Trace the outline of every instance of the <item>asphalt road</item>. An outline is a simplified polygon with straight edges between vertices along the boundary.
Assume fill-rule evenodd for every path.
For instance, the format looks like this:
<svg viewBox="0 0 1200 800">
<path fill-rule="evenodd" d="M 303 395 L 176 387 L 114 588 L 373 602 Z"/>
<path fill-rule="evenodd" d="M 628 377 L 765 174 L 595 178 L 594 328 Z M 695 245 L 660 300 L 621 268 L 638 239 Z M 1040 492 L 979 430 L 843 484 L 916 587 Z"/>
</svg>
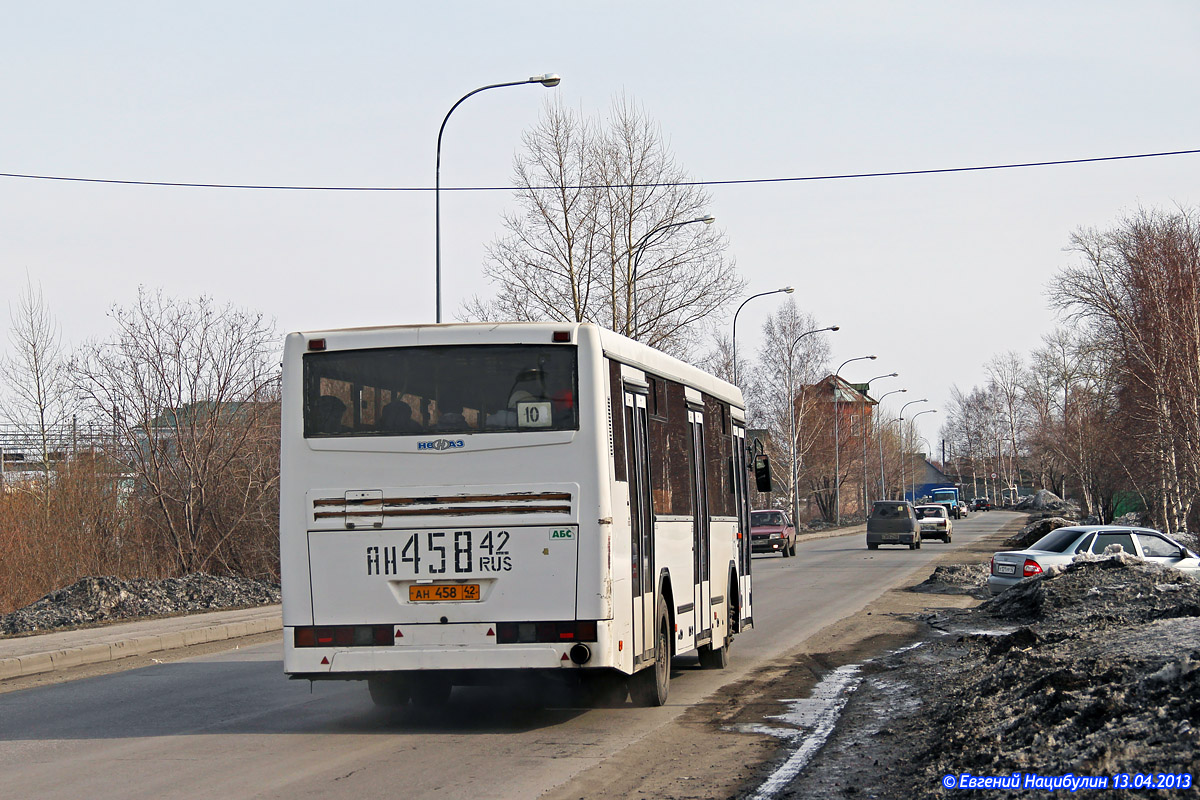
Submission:
<svg viewBox="0 0 1200 800">
<path fill-rule="evenodd" d="M 797 645 L 823 627 L 856 611 L 888 589 L 925 578 L 934 557 L 998 529 L 1012 514 L 991 511 L 956 522 L 953 545 L 927 541 L 920 551 L 892 547 L 867 552 L 862 534 L 800 543 L 797 558 L 755 557 L 755 629 L 736 638 L 729 670 L 701 671 L 691 659 L 680 659 L 673 674 L 670 703 L 662 708 L 542 709 L 498 688 L 459 688 L 442 714 L 425 718 L 410 710 L 383 712 L 374 708 L 362 683 L 292 683 L 283 677 L 278 644 L 263 645 L 0 695 L 0 798 L 173 798 L 177 797 L 352 798 L 399 796 L 414 798 L 532 798 L 662 727 L 709 693 Z"/>
</svg>

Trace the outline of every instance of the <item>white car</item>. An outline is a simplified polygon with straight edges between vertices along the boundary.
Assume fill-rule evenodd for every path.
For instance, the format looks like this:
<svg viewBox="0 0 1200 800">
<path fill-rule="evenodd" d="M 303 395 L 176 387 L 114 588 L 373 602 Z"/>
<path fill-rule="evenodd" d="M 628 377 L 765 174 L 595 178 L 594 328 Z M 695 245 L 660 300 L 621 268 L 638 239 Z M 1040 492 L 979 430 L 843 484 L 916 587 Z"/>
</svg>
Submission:
<svg viewBox="0 0 1200 800">
<path fill-rule="evenodd" d="M 1109 545 L 1118 544 L 1127 553 L 1147 561 L 1173 567 L 1200 578 L 1200 557 L 1168 536 L 1152 529 L 1090 525 L 1064 527 L 1052 531 L 1025 550 L 998 552 L 992 557 L 988 586 L 993 594 L 998 594 L 1023 579 L 1043 573 L 1048 567 L 1070 564 L 1079 553 L 1101 555 Z"/>
<path fill-rule="evenodd" d="M 953 524 L 946 510 L 945 506 L 936 504 L 918 505 L 915 510 L 919 522 L 921 539 L 940 539 L 946 543 L 950 543 L 952 539 L 952 528 Z"/>
</svg>

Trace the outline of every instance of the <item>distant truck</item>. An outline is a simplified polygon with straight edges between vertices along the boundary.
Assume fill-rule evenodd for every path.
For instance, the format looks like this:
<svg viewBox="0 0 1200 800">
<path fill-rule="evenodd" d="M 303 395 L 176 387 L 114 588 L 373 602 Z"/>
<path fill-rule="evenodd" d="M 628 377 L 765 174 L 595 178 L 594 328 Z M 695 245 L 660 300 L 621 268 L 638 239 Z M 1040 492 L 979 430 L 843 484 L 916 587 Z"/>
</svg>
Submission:
<svg viewBox="0 0 1200 800">
<path fill-rule="evenodd" d="M 947 514 L 955 519 L 961 518 L 961 513 L 959 503 L 959 490 L 955 487 L 949 487 L 947 488 L 936 488 L 931 491 L 931 503 L 944 506 L 947 510 Z"/>
</svg>

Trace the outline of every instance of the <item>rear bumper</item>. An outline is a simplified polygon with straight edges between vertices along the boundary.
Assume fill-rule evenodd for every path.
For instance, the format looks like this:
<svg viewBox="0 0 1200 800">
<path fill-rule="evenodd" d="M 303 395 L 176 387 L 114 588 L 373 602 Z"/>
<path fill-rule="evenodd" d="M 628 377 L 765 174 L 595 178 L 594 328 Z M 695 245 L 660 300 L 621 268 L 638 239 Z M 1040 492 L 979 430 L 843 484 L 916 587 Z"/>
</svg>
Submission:
<svg viewBox="0 0 1200 800">
<path fill-rule="evenodd" d="M 888 545 L 909 545 L 916 541 L 918 534 L 914 532 L 882 533 L 868 532 L 866 536 L 866 540 L 868 544 Z"/>
<path fill-rule="evenodd" d="M 752 553 L 761 553 L 782 552 L 789 540 L 780 538 L 782 539 L 752 539 L 751 544 L 751 549 Z"/>
<path fill-rule="evenodd" d="M 1024 579 L 1022 577 L 1000 576 L 994 575 L 989 575 L 987 583 L 990 591 L 992 595 L 997 595 Z"/>
<path fill-rule="evenodd" d="M 598 625 L 598 642 L 584 642 L 591 655 L 582 666 L 574 664 L 569 655 L 576 642 L 546 643 L 499 643 L 485 632 L 494 627 L 488 624 L 453 625 L 399 625 L 405 636 L 394 646 L 365 646 L 295 647 L 295 628 L 284 627 L 284 673 L 294 676 L 330 676 L 338 674 L 350 675 L 383 672 L 447 670 L 457 671 L 550 669 L 557 670 L 577 670 L 583 668 L 614 667 L 615 648 L 611 646 L 610 625 L 602 621 Z"/>
</svg>

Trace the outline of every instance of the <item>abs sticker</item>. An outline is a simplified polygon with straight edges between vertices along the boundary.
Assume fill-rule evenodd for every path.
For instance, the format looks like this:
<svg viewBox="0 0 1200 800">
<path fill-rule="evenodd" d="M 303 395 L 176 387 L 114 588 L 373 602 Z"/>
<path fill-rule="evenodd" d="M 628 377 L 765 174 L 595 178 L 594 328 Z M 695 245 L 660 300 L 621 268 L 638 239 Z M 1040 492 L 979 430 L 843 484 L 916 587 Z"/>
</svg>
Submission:
<svg viewBox="0 0 1200 800">
<path fill-rule="evenodd" d="M 574 533 L 573 529 L 568 528 L 566 529 L 550 529 L 550 538 L 552 541 L 559 540 L 574 540 Z"/>
</svg>

